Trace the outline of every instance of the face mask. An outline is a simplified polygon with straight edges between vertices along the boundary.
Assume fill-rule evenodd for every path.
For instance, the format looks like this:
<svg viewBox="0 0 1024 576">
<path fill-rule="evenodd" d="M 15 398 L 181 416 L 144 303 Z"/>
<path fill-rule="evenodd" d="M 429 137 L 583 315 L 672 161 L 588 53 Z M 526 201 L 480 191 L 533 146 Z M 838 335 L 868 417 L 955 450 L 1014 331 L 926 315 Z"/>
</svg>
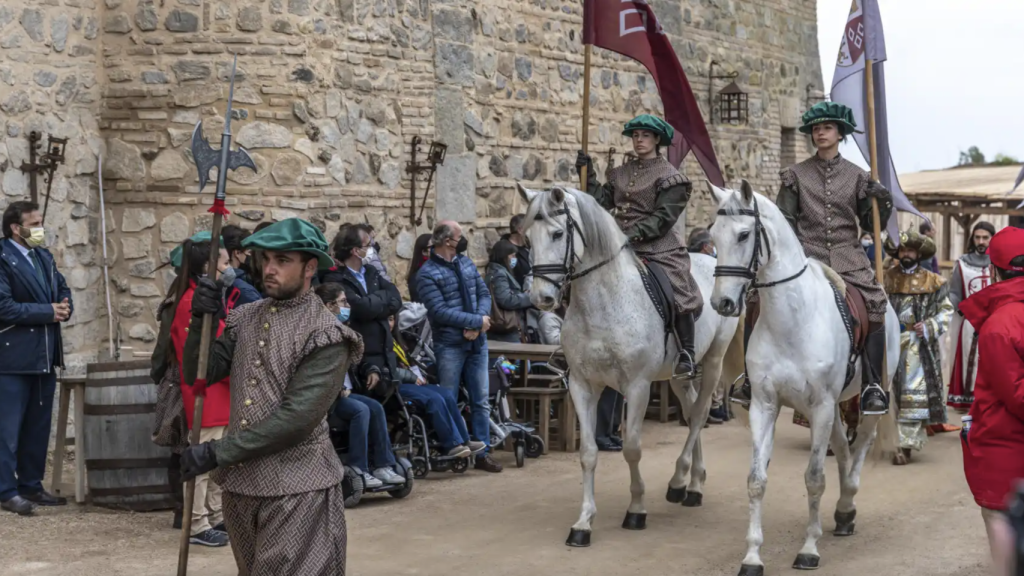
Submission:
<svg viewBox="0 0 1024 576">
<path fill-rule="evenodd" d="M 468 241 L 465 237 L 461 237 L 456 246 L 456 253 L 461 254 L 465 252 L 468 248 Z"/>
<path fill-rule="evenodd" d="M 868 247 L 872 245 L 873 243 L 872 241 L 867 239 L 860 240 L 863 247 Z"/>
<path fill-rule="evenodd" d="M 717 248 L 713 246 L 711 256 L 715 258 L 717 258 Z"/>
<path fill-rule="evenodd" d="M 30 247 L 39 247 L 43 245 L 45 240 L 45 229 L 42 227 L 37 227 L 29 228 L 21 227 L 20 235 Z M 25 235 L 25 230 L 29 230 L 29 235 Z"/>
<path fill-rule="evenodd" d="M 339 312 L 336 317 L 340 322 L 344 323 L 348 321 L 350 317 L 350 312 L 351 312 L 350 308 L 341 308 Z"/>
<path fill-rule="evenodd" d="M 510 263 L 509 264 L 512 269 L 516 268 L 518 262 L 516 257 L 514 257 L 510 259 Z"/>
<path fill-rule="evenodd" d="M 364 263 L 369 263 L 373 258 L 376 253 L 375 247 L 371 246 L 366 250 L 365 254 L 362 258 Z"/>
<path fill-rule="evenodd" d="M 220 279 L 222 282 L 223 286 L 227 287 L 231 286 L 236 281 L 237 275 L 235 269 L 229 266 L 220 274 Z"/>
<path fill-rule="evenodd" d="M 900 261 L 901 266 L 905 269 L 913 268 L 916 264 L 916 260 L 909 258 L 901 258 Z"/>
</svg>

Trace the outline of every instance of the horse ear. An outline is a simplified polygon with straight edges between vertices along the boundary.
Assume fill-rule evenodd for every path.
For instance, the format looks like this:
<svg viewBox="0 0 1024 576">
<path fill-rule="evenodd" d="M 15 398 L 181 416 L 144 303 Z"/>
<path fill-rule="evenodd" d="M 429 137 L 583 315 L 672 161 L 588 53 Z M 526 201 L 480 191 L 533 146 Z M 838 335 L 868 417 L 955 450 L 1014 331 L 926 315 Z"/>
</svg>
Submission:
<svg viewBox="0 0 1024 576">
<path fill-rule="evenodd" d="M 560 205 L 565 202 L 566 192 L 560 187 L 554 187 L 551 192 L 552 197 L 552 201 L 556 204 Z"/>
<path fill-rule="evenodd" d="M 716 186 L 708 180 L 705 180 L 706 185 L 709 192 L 716 204 L 721 205 L 727 196 L 727 191 Z"/>
<path fill-rule="evenodd" d="M 532 203 L 533 199 L 538 195 L 538 192 L 529 189 L 523 186 L 521 183 L 517 182 L 517 187 L 520 195 L 528 204 Z"/>
<path fill-rule="evenodd" d="M 750 204 L 753 200 L 753 196 L 754 192 L 751 186 L 747 180 L 743 179 L 741 185 L 741 191 L 743 199 L 746 204 Z"/>
</svg>

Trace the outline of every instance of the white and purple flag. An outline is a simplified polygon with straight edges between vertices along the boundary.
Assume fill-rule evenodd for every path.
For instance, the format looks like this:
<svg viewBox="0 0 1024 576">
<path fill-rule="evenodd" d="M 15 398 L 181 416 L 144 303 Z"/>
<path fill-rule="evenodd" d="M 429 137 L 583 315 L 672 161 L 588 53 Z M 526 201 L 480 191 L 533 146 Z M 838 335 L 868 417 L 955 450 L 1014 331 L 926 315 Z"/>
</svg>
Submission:
<svg viewBox="0 0 1024 576">
<path fill-rule="evenodd" d="M 899 183 L 889 147 L 884 74 L 884 62 L 887 58 L 881 17 L 877 0 L 853 0 L 835 68 L 830 96 L 831 101 L 844 104 L 852 110 L 860 133 L 855 133 L 853 137 L 865 160 L 870 160 L 869 144 L 867 132 L 867 115 L 868 101 L 866 75 L 866 59 L 873 60 L 876 147 L 878 162 L 879 182 L 891 192 L 894 206 L 897 210 L 910 213 L 925 218 L 912 204 L 906 196 Z M 886 228 L 891 238 L 898 242 L 899 230 L 897 214 L 894 210 Z"/>
</svg>

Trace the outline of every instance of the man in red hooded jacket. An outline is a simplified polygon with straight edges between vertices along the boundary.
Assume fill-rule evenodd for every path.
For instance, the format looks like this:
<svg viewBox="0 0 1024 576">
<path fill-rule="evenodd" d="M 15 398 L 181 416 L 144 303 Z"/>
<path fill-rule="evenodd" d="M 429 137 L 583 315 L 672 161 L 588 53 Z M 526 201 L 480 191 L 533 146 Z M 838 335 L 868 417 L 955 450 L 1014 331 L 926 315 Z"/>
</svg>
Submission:
<svg viewBox="0 0 1024 576">
<path fill-rule="evenodd" d="M 1006 227 L 992 238 L 989 250 L 996 282 L 961 303 L 960 311 L 978 332 L 978 347 L 979 369 L 975 387 L 975 400 L 970 410 L 971 426 L 962 432 L 966 478 L 976 501 L 981 507 L 995 563 L 1005 574 L 1006 560 L 997 550 L 998 533 L 1005 532 L 1007 499 L 1018 479 L 1024 479 L 1024 229 Z"/>
</svg>

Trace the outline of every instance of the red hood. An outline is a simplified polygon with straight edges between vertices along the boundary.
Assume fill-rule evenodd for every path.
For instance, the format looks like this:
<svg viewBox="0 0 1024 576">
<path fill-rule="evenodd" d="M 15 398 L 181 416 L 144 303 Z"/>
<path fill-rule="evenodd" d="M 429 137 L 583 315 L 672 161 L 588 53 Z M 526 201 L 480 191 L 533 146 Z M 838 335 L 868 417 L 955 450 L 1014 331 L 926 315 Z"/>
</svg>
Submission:
<svg viewBox="0 0 1024 576">
<path fill-rule="evenodd" d="M 976 331 L 980 331 L 982 326 L 992 314 L 1005 305 L 1016 302 L 1024 302 L 1024 276 L 992 284 L 961 303 L 959 307 L 960 311 L 971 324 Z"/>
</svg>

